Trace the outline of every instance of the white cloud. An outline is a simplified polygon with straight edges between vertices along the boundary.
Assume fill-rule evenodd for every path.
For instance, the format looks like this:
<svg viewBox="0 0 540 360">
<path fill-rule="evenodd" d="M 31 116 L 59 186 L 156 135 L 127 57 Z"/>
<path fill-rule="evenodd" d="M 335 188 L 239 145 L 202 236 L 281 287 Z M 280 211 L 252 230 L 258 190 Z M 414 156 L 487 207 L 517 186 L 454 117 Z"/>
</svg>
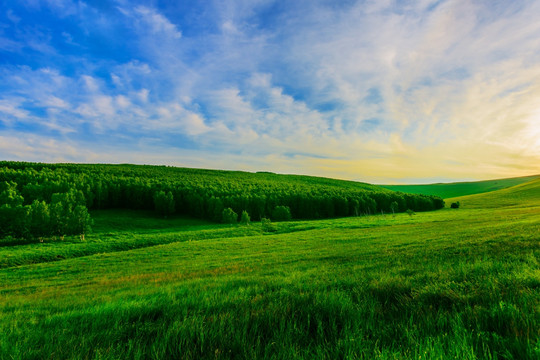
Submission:
<svg viewBox="0 0 540 360">
<path fill-rule="evenodd" d="M 50 107 L 56 108 L 65 109 L 69 108 L 69 104 L 64 100 L 52 95 L 44 99 L 43 104 L 44 105 Z"/>
<path fill-rule="evenodd" d="M 135 8 L 135 12 L 139 14 L 143 20 L 147 23 L 151 30 L 155 33 L 163 33 L 172 38 L 177 39 L 181 37 L 181 32 L 177 29 L 176 25 L 172 24 L 167 18 L 159 13 L 153 9 L 142 6 L 138 6 L 140 7 Z"/>
<path fill-rule="evenodd" d="M 77 148 L 76 144 L 52 139 L 32 134 L 14 132 L 0 135 L 0 155 L 3 159 L 12 160 L 51 162 L 60 162 L 73 161 L 77 159 L 81 159 L 81 150 Z"/>
<path fill-rule="evenodd" d="M 118 106 L 123 109 L 125 109 L 131 106 L 132 105 L 130 99 L 123 95 L 118 95 L 117 97 L 116 95 L 115 101 Z"/>
<path fill-rule="evenodd" d="M 160 130 L 181 132 L 188 135 L 195 136 L 208 132 L 210 129 L 205 123 L 204 119 L 198 114 L 185 109 L 177 103 L 172 103 L 170 104 L 165 104 L 157 108 L 155 119 L 144 125 L 147 128 Z"/>
<path fill-rule="evenodd" d="M 83 84 L 87 91 L 94 93 L 99 91 L 100 87 L 98 83 L 98 80 L 88 75 L 84 75 L 80 78 Z"/>
<path fill-rule="evenodd" d="M 3 37 L 0 36 L 0 49 L 5 51 L 12 52 L 19 52 L 24 46 L 23 44 L 17 41 Z"/>
<path fill-rule="evenodd" d="M 215 118 L 223 121 L 235 128 L 245 126 L 253 126 L 258 119 L 259 114 L 246 99 L 244 99 L 237 88 L 226 88 L 210 92 L 209 100 L 210 108 Z"/>
<path fill-rule="evenodd" d="M 140 91 L 136 92 L 136 96 L 140 101 L 144 103 L 148 102 L 148 98 L 149 94 L 150 93 L 148 89 L 141 89 Z"/>
<path fill-rule="evenodd" d="M 29 112 L 23 108 L 24 99 L 20 98 L 16 98 L 12 97 L 13 98 L 0 99 L 0 113 L 3 114 L 2 119 L 3 122 L 9 124 L 13 123 L 15 119 L 25 119 L 29 117 Z"/>
<path fill-rule="evenodd" d="M 148 32 L 155 35 L 162 35 L 169 38 L 177 39 L 181 38 L 182 34 L 175 24 L 174 24 L 167 18 L 159 12 L 156 9 L 144 6 L 136 6 L 133 10 L 126 8 L 118 8 L 125 15 L 136 19 L 141 32 Z"/>
</svg>

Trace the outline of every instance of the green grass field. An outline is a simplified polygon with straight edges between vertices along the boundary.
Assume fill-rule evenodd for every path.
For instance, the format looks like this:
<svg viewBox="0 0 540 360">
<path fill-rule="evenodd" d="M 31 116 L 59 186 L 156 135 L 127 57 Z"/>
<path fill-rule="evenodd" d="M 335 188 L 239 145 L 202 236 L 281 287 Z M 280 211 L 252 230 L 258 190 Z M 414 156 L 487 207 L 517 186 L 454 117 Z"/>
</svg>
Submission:
<svg viewBox="0 0 540 360">
<path fill-rule="evenodd" d="M 461 203 L 461 209 L 447 209 L 410 215 L 404 214 L 276 223 L 276 233 L 263 233 L 259 223 L 243 226 L 220 225 L 183 218 L 160 219 L 147 212 L 108 210 L 94 212 L 94 231 L 85 242 L 69 237 L 63 242 L 0 246 L 0 359 L 230 359 L 540 359 L 540 179 L 522 185 L 488 193 L 452 199 Z"/>
<path fill-rule="evenodd" d="M 382 185 L 380 186 L 394 191 L 399 191 L 409 193 L 439 196 L 446 199 L 455 197 L 490 192 L 511 187 L 531 181 L 540 178 L 540 174 L 535 176 L 531 176 L 521 177 L 502 179 L 471 182 L 442 183 L 419 185 Z"/>
</svg>

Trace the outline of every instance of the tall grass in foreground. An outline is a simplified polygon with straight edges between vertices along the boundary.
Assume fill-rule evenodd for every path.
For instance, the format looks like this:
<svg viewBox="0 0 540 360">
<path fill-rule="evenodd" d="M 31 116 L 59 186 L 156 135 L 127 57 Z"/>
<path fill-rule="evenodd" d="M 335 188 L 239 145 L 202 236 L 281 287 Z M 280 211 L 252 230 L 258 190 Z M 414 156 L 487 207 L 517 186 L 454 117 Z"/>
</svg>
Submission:
<svg viewBox="0 0 540 360">
<path fill-rule="evenodd" d="M 166 358 L 207 359 L 245 358 L 310 359 L 540 359 L 540 227 L 539 206 L 528 202 L 524 207 L 446 210 L 410 216 L 355 218 L 280 224 L 278 235 L 262 235 L 259 230 L 235 237 L 180 242 L 120 252 L 113 252 L 0 270 L 0 359 L 162 359 Z M 184 232 L 178 229 L 180 239 Z"/>
</svg>

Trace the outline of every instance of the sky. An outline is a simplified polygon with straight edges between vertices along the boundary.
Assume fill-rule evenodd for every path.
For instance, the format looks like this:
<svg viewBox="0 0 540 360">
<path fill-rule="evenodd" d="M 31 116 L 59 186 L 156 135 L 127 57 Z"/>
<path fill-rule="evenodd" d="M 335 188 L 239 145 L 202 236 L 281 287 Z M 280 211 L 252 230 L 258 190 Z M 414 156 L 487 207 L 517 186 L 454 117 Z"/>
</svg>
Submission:
<svg viewBox="0 0 540 360">
<path fill-rule="evenodd" d="M 188 167 L 303 174 L 379 183 L 416 183 L 489 179 L 540 174 L 540 0 L 429 0 L 407 1 L 385 0 L 343 1 L 321 0 L 141 1 L 113 0 L 0 0 L 0 159 L 19 161 L 160 164 Z"/>
</svg>

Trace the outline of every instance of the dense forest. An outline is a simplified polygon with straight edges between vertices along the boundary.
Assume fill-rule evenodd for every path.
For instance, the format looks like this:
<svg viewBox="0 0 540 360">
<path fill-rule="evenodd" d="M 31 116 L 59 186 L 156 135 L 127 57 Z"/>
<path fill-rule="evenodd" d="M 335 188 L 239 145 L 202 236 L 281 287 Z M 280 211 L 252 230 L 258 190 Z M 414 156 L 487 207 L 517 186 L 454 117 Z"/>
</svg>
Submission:
<svg viewBox="0 0 540 360">
<path fill-rule="evenodd" d="M 218 222 L 237 217 L 244 213 L 254 220 L 265 218 L 282 219 L 310 219 L 352 216 L 380 213 L 435 210 L 444 207 L 444 201 L 438 197 L 396 192 L 363 183 L 305 176 L 194 169 L 162 166 L 83 164 L 55 164 L 12 162 L 0 162 L 0 236 L 39 238 L 79 234 L 83 237 L 90 227 L 91 221 L 88 210 L 116 208 L 155 210 L 161 216 L 180 214 Z"/>
</svg>

